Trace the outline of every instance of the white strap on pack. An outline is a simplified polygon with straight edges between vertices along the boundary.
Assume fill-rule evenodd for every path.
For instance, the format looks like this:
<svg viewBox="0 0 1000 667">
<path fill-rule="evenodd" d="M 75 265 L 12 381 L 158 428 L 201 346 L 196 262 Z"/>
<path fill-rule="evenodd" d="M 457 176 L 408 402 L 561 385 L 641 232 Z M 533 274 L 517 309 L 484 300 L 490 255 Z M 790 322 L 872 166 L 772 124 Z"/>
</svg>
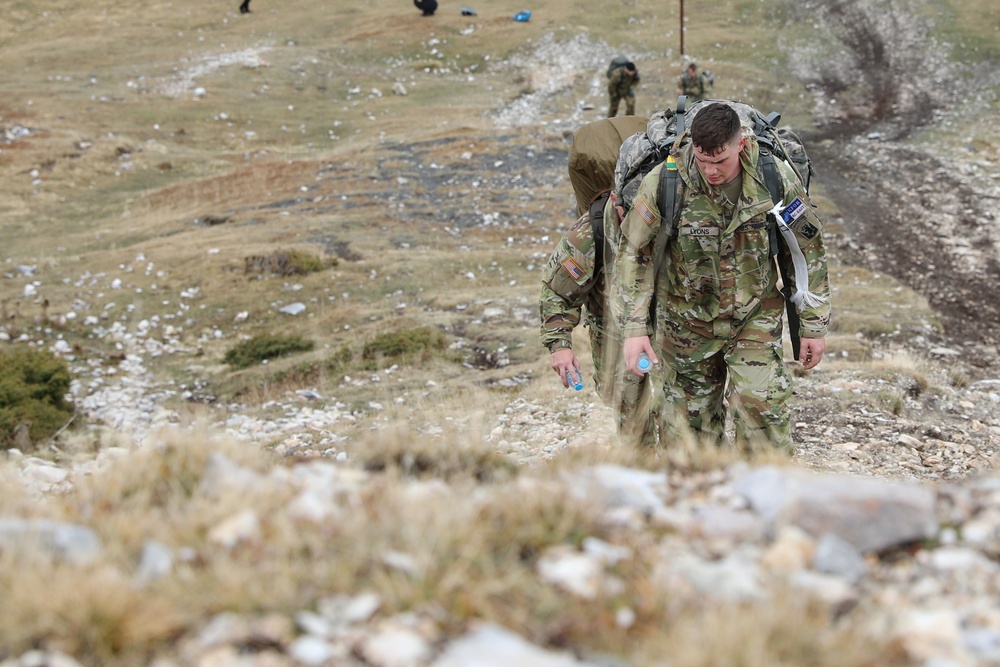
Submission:
<svg viewBox="0 0 1000 667">
<path fill-rule="evenodd" d="M 806 260 L 792 231 L 781 215 L 786 206 L 779 202 L 768 212 L 775 217 L 780 232 L 790 252 L 794 269 L 795 283 L 795 290 L 790 299 L 799 312 L 807 308 L 816 307 L 825 303 L 825 299 L 809 291 L 809 280 Z"/>
</svg>

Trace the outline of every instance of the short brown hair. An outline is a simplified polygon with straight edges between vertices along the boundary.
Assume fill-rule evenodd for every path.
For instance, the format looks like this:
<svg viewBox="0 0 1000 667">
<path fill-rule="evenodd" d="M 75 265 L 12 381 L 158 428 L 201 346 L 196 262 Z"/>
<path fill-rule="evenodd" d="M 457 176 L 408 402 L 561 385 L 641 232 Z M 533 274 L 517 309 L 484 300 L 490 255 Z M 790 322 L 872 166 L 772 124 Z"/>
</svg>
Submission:
<svg viewBox="0 0 1000 667">
<path fill-rule="evenodd" d="M 723 149 L 731 142 L 739 138 L 741 130 L 740 118 L 734 108 L 727 104 L 720 102 L 714 102 L 699 111 L 692 122 L 691 135 L 693 144 L 703 152 L 709 155 L 713 155 Z"/>
</svg>

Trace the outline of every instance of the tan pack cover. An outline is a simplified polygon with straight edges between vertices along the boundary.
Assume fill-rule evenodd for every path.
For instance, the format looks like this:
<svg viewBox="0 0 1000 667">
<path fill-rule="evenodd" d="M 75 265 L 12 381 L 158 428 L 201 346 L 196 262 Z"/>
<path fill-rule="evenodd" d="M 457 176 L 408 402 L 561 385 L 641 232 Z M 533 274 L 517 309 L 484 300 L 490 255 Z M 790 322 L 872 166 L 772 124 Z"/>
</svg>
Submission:
<svg viewBox="0 0 1000 667">
<path fill-rule="evenodd" d="M 577 215 L 581 216 L 588 210 L 591 203 L 597 195 L 612 188 L 614 184 L 616 164 L 618 160 L 619 150 L 624 139 L 638 132 L 646 131 L 648 118 L 639 116 L 620 116 L 591 122 L 579 128 L 574 135 L 569 154 L 568 166 L 570 179 L 577 200 Z"/>
</svg>

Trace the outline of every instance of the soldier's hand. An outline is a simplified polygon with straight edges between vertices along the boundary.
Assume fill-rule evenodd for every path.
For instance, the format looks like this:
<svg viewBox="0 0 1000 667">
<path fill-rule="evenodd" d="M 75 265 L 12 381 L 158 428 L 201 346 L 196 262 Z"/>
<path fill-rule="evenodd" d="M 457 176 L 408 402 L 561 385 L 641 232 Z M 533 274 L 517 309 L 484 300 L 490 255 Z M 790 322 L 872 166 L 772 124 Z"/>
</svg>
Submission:
<svg viewBox="0 0 1000 667">
<path fill-rule="evenodd" d="M 658 364 L 658 359 L 653 350 L 648 336 L 626 338 L 624 343 L 623 352 L 626 368 L 635 375 L 641 377 L 645 375 L 637 366 L 638 359 L 643 352 L 649 357 L 650 361 L 654 364 Z"/>
<path fill-rule="evenodd" d="M 618 222 L 621 223 L 625 217 L 625 213 L 624 206 L 618 203 L 617 195 L 613 191 L 610 196 L 612 206 L 616 212 L 618 217 Z"/>
<path fill-rule="evenodd" d="M 559 376 L 564 387 L 568 387 L 566 376 L 568 372 L 572 372 L 573 377 L 580 375 L 580 368 L 579 363 L 571 349 L 567 348 L 561 348 L 550 354 L 550 363 L 551 367 Z"/>
<path fill-rule="evenodd" d="M 808 370 L 813 368 L 819 364 L 825 351 L 825 338 L 800 338 L 800 347 L 799 360 L 804 369 Z"/>
</svg>

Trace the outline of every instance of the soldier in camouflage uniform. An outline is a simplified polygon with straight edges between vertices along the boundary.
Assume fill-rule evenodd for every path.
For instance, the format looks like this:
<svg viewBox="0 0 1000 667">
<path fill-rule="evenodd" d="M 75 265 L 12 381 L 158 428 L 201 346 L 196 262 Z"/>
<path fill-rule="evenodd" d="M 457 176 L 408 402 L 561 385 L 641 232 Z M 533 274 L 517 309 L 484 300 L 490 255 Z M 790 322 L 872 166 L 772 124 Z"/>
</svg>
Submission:
<svg viewBox="0 0 1000 667">
<path fill-rule="evenodd" d="M 691 103 L 704 99 L 708 93 L 710 85 L 705 75 L 698 72 L 697 64 L 694 62 L 690 62 L 685 71 L 679 79 L 677 91 L 678 95 L 684 95 L 688 97 L 688 102 Z"/>
<path fill-rule="evenodd" d="M 605 312 L 606 274 L 603 258 L 605 248 L 602 242 L 595 242 L 595 228 L 604 225 L 604 209 L 609 196 L 606 191 L 598 197 L 558 243 L 544 269 L 539 305 L 541 320 L 541 343 L 550 350 L 550 365 L 567 388 L 567 373 L 576 378 L 580 373 L 580 364 L 572 349 L 572 331 L 580 322 L 585 308 L 594 365 L 593 382 L 603 401 L 615 408 L 618 431 L 623 440 L 651 447 L 655 437 L 655 425 L 649 415 L 644 378 L 621 372 L 609 376 L 606 369 L 622 369 L 620 349 L 621 341 Z"/>
<path fill-rule="evenodd" d="M 616 117 L 621 99 L 626 101 L 626 115 L 635 115 L 635 87 L 639 84 L 640 77 L 636 67 L 633 62 L 628 62 L 624 66 L 615 68 L 609 76 L 608 91 L 610 100 L 608 118 Z"/>
<path fill-rule="evenodd" d="M 753 132 L 727 103 L 714 103 L 699 111 L 688 129 L 678 137 L 670 159 L 653 169 L 641 182 L 632 207 L 622 223 L 622 247 L 617 256 L 610 306 L 625 338 L 623 354 L 627 368 L 638 375 L 637 360 L 644 351 L 654 363 L 653 401 L 661 426 L 660 443 L 666 443 L 685 427 L 723 441 L 727 403 L 736 429 L 737 443 L 745 452 L 763 440 L 791 454 L 792 448 L 787 400 L 791 394 L 791 378 L 782 360 L 782 296 L 777 285 L 778 272 L 772 259 L 767 214 L 774 206 L 758 166 L 759 147 Z M 830 315 L 828 269 L 820 222 L 813 212 L 806 193 L 787 164 L 776 161 L 785 192 L 784 204 L 803 213 L 789 225 L 798 248 L 783 247 L 776 259 L 791 268 L 795 254 L 807 269 L 806 284 L 792 285 L 804 306 L 799 308 L 801 345 L 799 360 L 806 370 L 815 367 L 822 359 Z M 681 213 L 676 230 L 670 230 L 662 260 L 653 261 L 654 242 L 661 229 L 657 195 L 661 169 L 676 168 L 682 184 L 678 198 Z M 655 298 L 654 321 L 650 322 L 651 303 Z"/>
</svg>

